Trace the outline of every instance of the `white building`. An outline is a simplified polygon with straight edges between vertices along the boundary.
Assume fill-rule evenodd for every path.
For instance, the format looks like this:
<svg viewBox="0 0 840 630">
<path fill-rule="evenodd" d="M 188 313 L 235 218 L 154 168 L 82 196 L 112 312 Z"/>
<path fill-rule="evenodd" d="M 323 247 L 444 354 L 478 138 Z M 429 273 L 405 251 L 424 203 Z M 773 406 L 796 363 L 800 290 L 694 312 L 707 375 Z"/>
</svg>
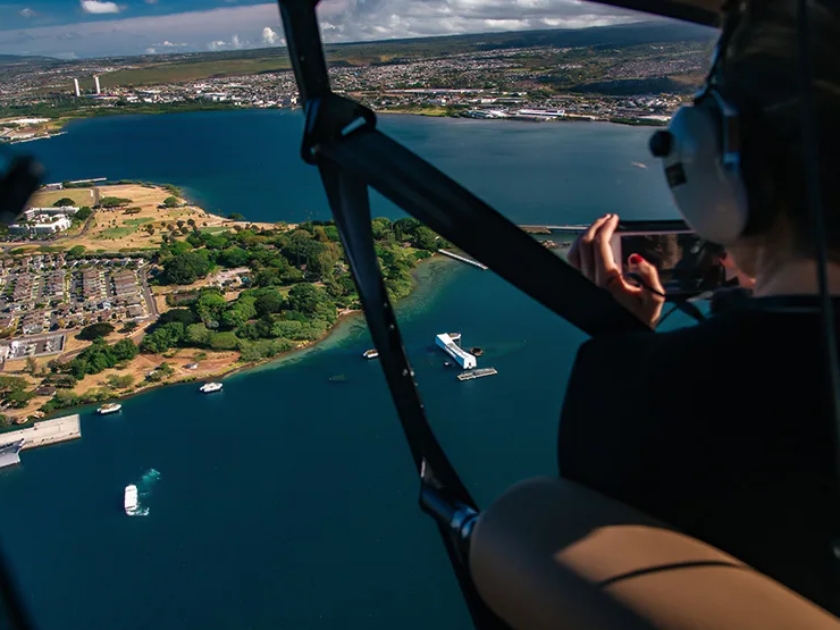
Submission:
<svg viewBox="0 0 840 630">
<path fill-rule="evenodd" d="M 36 216 L 42 215 L 47 216 L 71 216 L 76 214 L 79 210 L 79 208 L 74 206 L 62 206 L 60 207 L 32 208 L 28 209 L 24 212 L 24 218 L 27 220 L 31 220 Z"/>
<path fill-rule="evenodd" d="M 64 215 L 54 215 L 40 214 L 27 219 L 27 223 L 15 224 L 9 225 L 9 232 L 13 234 L 30 234 L 41 235 L 54 234 L 69 229 L 71 225 L 70 219 Z"/>
<path fill-rule="evenodd" d="M 465 351 L 456 344 L 449 334 L 442 333 L 436 336 L 436 345 L 442 349 L 458 363 L 462 368 L 467 370 L 476 368 L 477 361 L 475 356 Z"/>
</svg>

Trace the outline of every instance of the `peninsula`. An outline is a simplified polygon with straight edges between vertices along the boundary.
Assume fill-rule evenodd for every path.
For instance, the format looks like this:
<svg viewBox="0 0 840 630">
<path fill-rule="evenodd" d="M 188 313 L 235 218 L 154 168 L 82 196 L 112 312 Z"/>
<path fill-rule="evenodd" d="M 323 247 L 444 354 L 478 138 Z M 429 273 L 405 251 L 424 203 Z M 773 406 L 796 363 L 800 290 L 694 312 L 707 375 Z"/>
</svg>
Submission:
<svg viewBox="0 0 840 630">
<path fill-rule="evenodd" d="M 185 200 L 175 186 L 144 183 L 67 182 L 48 186 L 33 197 L 27 218 L 0 236 L 0 356 L 0 427 L 25 425 L 56 409 L 115 399 L 165 384 L 216 377 L 316 343 L 327 336 L 341 318 L 359 310 L 359 301 L 333 221 L 314 221 L 296 225 L 249 222 L 235 213 L 226 218 L 211 214 Z M 391 299 L 406 297 L 415 285 L 411 270 L 447 243 L 429 229 L 410 217 L 396 221 L 380 218 L 372 221 L 378 257 Z M 68 229 L 55 229 L 62 220 Z"/>
</svg>

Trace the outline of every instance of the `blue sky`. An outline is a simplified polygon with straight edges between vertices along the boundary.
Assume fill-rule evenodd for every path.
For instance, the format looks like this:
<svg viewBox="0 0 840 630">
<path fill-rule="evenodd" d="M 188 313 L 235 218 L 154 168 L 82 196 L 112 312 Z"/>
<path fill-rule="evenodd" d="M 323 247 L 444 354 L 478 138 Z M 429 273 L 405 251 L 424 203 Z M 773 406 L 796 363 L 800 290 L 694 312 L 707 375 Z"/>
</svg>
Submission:
<svg viewBox="0 0 840 630">
<path fill-rule="evenodd" d="M 0 54 L 33 54 L 71 58 L 162 53 L 184 51 L 231 50 L 284 44 L 277 3 L 258 0 L 28 0 L 10 2 L 0 0 Z M 323 0 L 318 8 L 324 41 L 339 42 L 448 34 L 546 28 L 594 26 L 641 20 L 646 16 L 578 0 Z"/>
</svg>

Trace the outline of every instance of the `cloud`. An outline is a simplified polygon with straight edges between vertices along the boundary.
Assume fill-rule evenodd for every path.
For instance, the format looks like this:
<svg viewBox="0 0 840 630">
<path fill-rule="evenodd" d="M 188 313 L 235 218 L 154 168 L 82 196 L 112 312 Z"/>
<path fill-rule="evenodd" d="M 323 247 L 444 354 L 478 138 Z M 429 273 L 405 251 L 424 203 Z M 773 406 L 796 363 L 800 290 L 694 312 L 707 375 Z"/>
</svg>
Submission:
<svg viewBox="0 0 840 630">
<path fill-rule="evenodd" d="M 319 4 L 318 15 L 325 41 L 340 42 L 440 35 L 554 28 L 575 28 L 623 23 L 650 19 L 649 15 L 591 2 L 582 2 L 578 0 L 424 0 L 420 2 L 413 0 L 325 0 Z"/>
<path fill-rule="evenodd" d="M 158 0 L 145 0 L 143 1 L 147 4 L 157 4 L 158 2 Z"/>
<path fill-rule="evenodd" d="M 280 38 L 278 34 L 273 29 L 269 27 L 264 27 L 262 33 L 262 42 L 269 45 L 273 45 L 279 42 Z"/>
<path fill-rule="evenodd" d="M 24 8 L 19 11 L 19 15 L 25 18 L 31 18 L 37 15 L 37 13 L 33 10 L 32 9 L 27 7 L 28 8 Z"/>
<path fill-rule="evenodd" d="M 150 48 L 146 48 L 145 53 L 148 54 L 156 54 L 157 52 L 156 48 L 152 47 L 148 47 Z"/>
<path fill-rule="evenodd" d="M 112 2 L 97 0 L 80 0 L 80 5 L 84 12 L 92 14 L 102 14 L 119 13 L 120 9 L 116 3 Z"/>
<path fill-rule="evenodd" d="M 326 43 L 529 29 L 572 28 L 612 24 L 650 19 L 650 15 L 579 0 L 324 0 L 317 6 L 322 35 Z M 68 31 L 78 33 L 81 39 L 73 44 L 74 50 L 80 57 L 141 54 L 150 46 L 160 50 L 172 47 L 160 42 L 182 42 L 182 50 L 224 50 L 283 44 L 282 26 L 276 2 L 249 5 L 230 4 L 207 10 L 132 17 L 110 16 L 63 26 L 46 26 L 29 28 L 0 26 L 0 53 L 19 53 L 21 33 L 32 39 L 25 46 L 33 54 L 56 54 L 64 49 L 58 38 Z M 87 13 L 119 12 L 120 8 L 116 3 L 99 0 L 79 0 Z M 162 3 L 166 8 L 176 3 Z"/>
</svg>

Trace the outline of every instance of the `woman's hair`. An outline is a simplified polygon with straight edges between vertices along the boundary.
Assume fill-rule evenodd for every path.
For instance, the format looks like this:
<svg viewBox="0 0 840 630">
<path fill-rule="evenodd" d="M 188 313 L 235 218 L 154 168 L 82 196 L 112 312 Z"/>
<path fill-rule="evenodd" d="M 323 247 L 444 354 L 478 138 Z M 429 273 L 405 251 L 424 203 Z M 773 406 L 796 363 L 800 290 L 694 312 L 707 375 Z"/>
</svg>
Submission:
<svg viewBox="0 0 840 630">
<path fill-rule="evenodd" d="M 768 235 L 782 227 L 795 255 L 810 255 L 814 250 L 806 192 L 802 139 L 801 78 L 799 55 L 797 0 L 752 0 L 746 7 L 742 20 L 734 32 L 725 52 L 719 78 L 723 83 L 721 91 L 740 108 L 743 133 L 742 169 L 750 194 L 750 222 L 747 233 Z M 834 139 L 840 139 L 840 0 L 809 0 L 813 86 L 823 207 L 827 210 L 826 235 L 829 247 L 835 255 L 840 254 L 840 173 L 840 153 Z"/>
</svg>

